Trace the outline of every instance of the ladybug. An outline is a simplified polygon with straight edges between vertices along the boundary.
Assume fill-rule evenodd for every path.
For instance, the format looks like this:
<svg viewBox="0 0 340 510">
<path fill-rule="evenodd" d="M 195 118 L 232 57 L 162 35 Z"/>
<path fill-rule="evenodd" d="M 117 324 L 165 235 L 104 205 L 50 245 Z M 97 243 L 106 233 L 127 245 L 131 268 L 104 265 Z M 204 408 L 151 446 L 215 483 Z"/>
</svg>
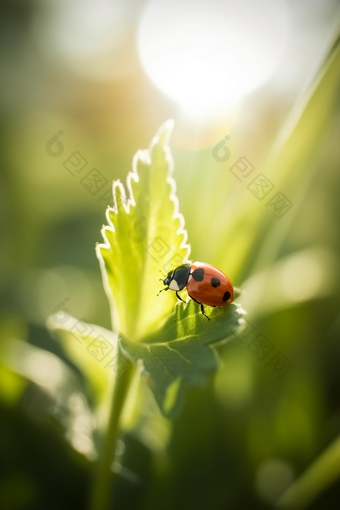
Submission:
<svg viewBox="0 0 340 510">
<path fill-rule="evenodd" d="M 210 321 L 209 317 L 205 314 L 203 305 L 218 307 L 224 306 L 232 302 L 234 298 L 234 291 L 233 286 L 229 278 L 219 269 L 207 263 L 196 262 L 192 264 L 188 263 L 180 265 L 174 269 L 168 272 L 164 279 L 160 279 L 166 287 L 160 290 L 158 294 L 163 291 L 171 290 L 176 292 L 176 295 L 179 300 L 184 301 L 177 293 L 186 287 L 190 298 L 200 304 L 202 314 Z"/>
</svg>

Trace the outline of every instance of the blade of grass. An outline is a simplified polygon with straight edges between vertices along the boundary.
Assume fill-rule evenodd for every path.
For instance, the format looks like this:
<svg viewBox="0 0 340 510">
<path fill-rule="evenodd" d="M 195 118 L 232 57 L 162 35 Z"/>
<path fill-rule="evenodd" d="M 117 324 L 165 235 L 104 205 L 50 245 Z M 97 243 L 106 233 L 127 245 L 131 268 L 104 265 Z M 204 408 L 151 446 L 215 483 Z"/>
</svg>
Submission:
<svg viewBox="0 0 340 510">
<path fill-rule="evenodd" d="M 328 51 L 323 63 L 310 84 L 298 99 L 263 165 L 258 166 L 248 181 L 241 184 L 228 172 L 228 180 L 218 186 L 228 186 L 225 191 L 225 209 L 221 209 L 209 223 L 209 237 L 214 240 L 214 253 L 218 254 L 213 263 L 223 268 L 227 266 L 235 281 L 241 281 L 266 267 L 277 259 L 283 242 L 291 227 L 317 167 L 317 158 L 336 116 L 336 107 L 338 103 L 340 80 L 340 47 L 339 26 L 333 43 Z M 264 173 L 275 185 L 273 193 L 260 203 L 245 188 L 258 172 Z M 293 203 L 293 207 L 281 220 L 277 220 L 271 207 L 263 207 L 278 191 L 283 192 Z M 225 251 L 225 239 L 232 239 L 232 249 Z"/>
<path fill-rule="evenodd" d="M 302 475 L 281 497 L 275 507 L 299 510 L 306 508 L 317 496 L 334 482 L 340 476 L 340 435 L 314 462 Z"/>
<path fill-rule="evenodd" d="M 305 93 L 301 96 L 283 128 L 263 170 L 264 174 L 275 183 L 277 190 L 282 190 L 293 202 L 294 206 L 284 219 L 278 223 L 274 215 L 266 214 L 258 232 L 248 266 L 253 273 L 266 267 L 276 259 L 282 244 L 295 219 L 296 214 L 303 197 L 308 191 L 308 186 L 314 174 L 316 158 L 333 122 L 335 109 L 338 99 L 340 83 L 340 36 L 338 36 L 327 55 L 318 73 Z M 256 259 L 252 258 L 255 251 Z"/>
</svg>

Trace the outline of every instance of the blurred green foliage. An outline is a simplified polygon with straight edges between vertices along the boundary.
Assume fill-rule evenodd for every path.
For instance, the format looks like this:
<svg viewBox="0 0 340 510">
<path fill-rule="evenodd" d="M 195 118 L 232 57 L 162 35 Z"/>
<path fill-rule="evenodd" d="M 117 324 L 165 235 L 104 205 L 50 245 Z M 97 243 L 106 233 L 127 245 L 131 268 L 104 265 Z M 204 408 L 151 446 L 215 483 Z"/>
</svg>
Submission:
<svg viewBox="0 0 340 510">
<path fill-rule="evenodd" d="M 182 414 L 172 422 L 163 418 L 147 386 L 135 384 L 133 397 L 124 410 L 124 427 L 113 467 L 118 475 L 115 496 L 118 508 L 261 509 L 271 507 L 293 483 L 300 507 L 338 509 L 339 494 L 337 441 L 340 427 L 339 388 L 339 294 L 340 212 L 339 201 L 339 44 L 336 40 L 311 86 L 298 100 L 293 94 L 262 89 L 247 100 L 241 110 L 213 129 L 214 140 L 205 141 L 207 127 L 185 121 L 174 105 L 151 87 L 137 64 L 108 84 L 81 77 L 50 49 L 37 44 L 32 26 L 43 9 L 40 2 L 13 2 L 2 3 L 1 88 L 1 210 L 0 423 L 0 507 L 5 509 L 86 508 L 90 478 L 93 473 L 101 414 L 92 417 L 99 398 L 85 371 L 74 365 L 69 354 L 48 333 L 44 322 L 62 302 L 72 315 L 110 329 L 110 313 L 94 250 L 108 201 L 92 194 L 62 164 L 76 150 L 88 161 L 88 170 L 95 166 L 107 179 L 105 193 L 113 179 L 124 179 L 137 148 L 146 148 L 154 132 L 165 119 L 172 117 L 177 121 L 172 147 L 180 208 L 186 220 L 193 260 L 204 260 L 221 268 L 244 293 L 242 302 L 255 335 L 263 335 L 273 344 L 272 354 L 282 353 L 293 366 L 280 380 L 271 366 L 256 358 L 250 344 L 254 337 L 240 337 L 219 349 L 223 362 L 221 370 L 202 387 L 187 389 Z M 243 154 L 293 202 L 293 208 L 280 221 L 227 170 Z M 232 158 L 226 164 L 214 161 L 211 150 L 228 131 Z M 60 130 L 64 151 L 61 157 L 51 157 L 45 150 L 46 143 Z M 195 131 L 196 146 L 182 133 Z M 103 383 L 98 371 L 95 376 L 100 393 Z M 123 51 L 131 51 L 132 38 Z"/>
</svg>

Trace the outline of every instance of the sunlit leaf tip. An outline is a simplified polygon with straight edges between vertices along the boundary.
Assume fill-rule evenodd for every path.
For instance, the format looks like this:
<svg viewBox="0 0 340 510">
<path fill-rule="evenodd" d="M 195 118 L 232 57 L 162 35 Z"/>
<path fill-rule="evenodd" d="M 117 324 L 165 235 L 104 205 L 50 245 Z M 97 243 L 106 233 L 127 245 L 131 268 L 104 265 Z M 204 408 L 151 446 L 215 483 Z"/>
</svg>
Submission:
<svg viewBox="0 0 340 510">
<path fill-rule="evenodd" d="M 190 247 L 187 243 L 187 233 L 184 227 L 184 217 L 179 211 L 179 203 L 175 194 L 176 186 L 172 174 L 174 165 L 169 146 L 169 141 L 174 122 L 168 120 L 159 130 L 153 139 L 148 150 L 139 150 L 134 157 L 132 170 L 127 177 L 127 194 L 122 183 L 118 181 L 113 182 L 113 207 L 108 207 L 106 213 L 107 225 L 102 228 L 104 243 L 97 245 L 96 250 L 102 272 L 104 285 L 111 307 L 113 327 L 131 340 L 137 340 L 154 328 L 172 311 L 176 300 L 175 296 L 170 293 L 160 299 L 156 297 L 160 287 L 159 278 L 159 270 L 164 272 L 189 259 Z"/>
</svg>

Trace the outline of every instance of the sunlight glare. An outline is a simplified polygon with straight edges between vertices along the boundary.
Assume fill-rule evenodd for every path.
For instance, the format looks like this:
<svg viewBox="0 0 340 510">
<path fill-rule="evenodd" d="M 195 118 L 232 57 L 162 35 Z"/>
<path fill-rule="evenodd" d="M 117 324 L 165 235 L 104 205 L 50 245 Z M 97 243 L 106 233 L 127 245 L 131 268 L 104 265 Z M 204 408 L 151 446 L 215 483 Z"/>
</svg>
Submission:
<svg viewBox="0 0 340 510">
<path fill-rule="evenodd" d="M 200 114 L 209 113 L 235 103 L 243 96 L 263 83 L 274 71 L 283 53 L 287 39 L 289 24 L 287 7 L 283 0 L 259 0 L 255 2 L 244 0 L 233 2 L 226 0 L 199 1 L 195 0 L 153 0 L 147 5 L 140 22 L 138 36 L 138 46 L 141 61 L 148 75 L 158 88 L 180 104 L 185 110 L 194 111 Z"/>
</svg>

